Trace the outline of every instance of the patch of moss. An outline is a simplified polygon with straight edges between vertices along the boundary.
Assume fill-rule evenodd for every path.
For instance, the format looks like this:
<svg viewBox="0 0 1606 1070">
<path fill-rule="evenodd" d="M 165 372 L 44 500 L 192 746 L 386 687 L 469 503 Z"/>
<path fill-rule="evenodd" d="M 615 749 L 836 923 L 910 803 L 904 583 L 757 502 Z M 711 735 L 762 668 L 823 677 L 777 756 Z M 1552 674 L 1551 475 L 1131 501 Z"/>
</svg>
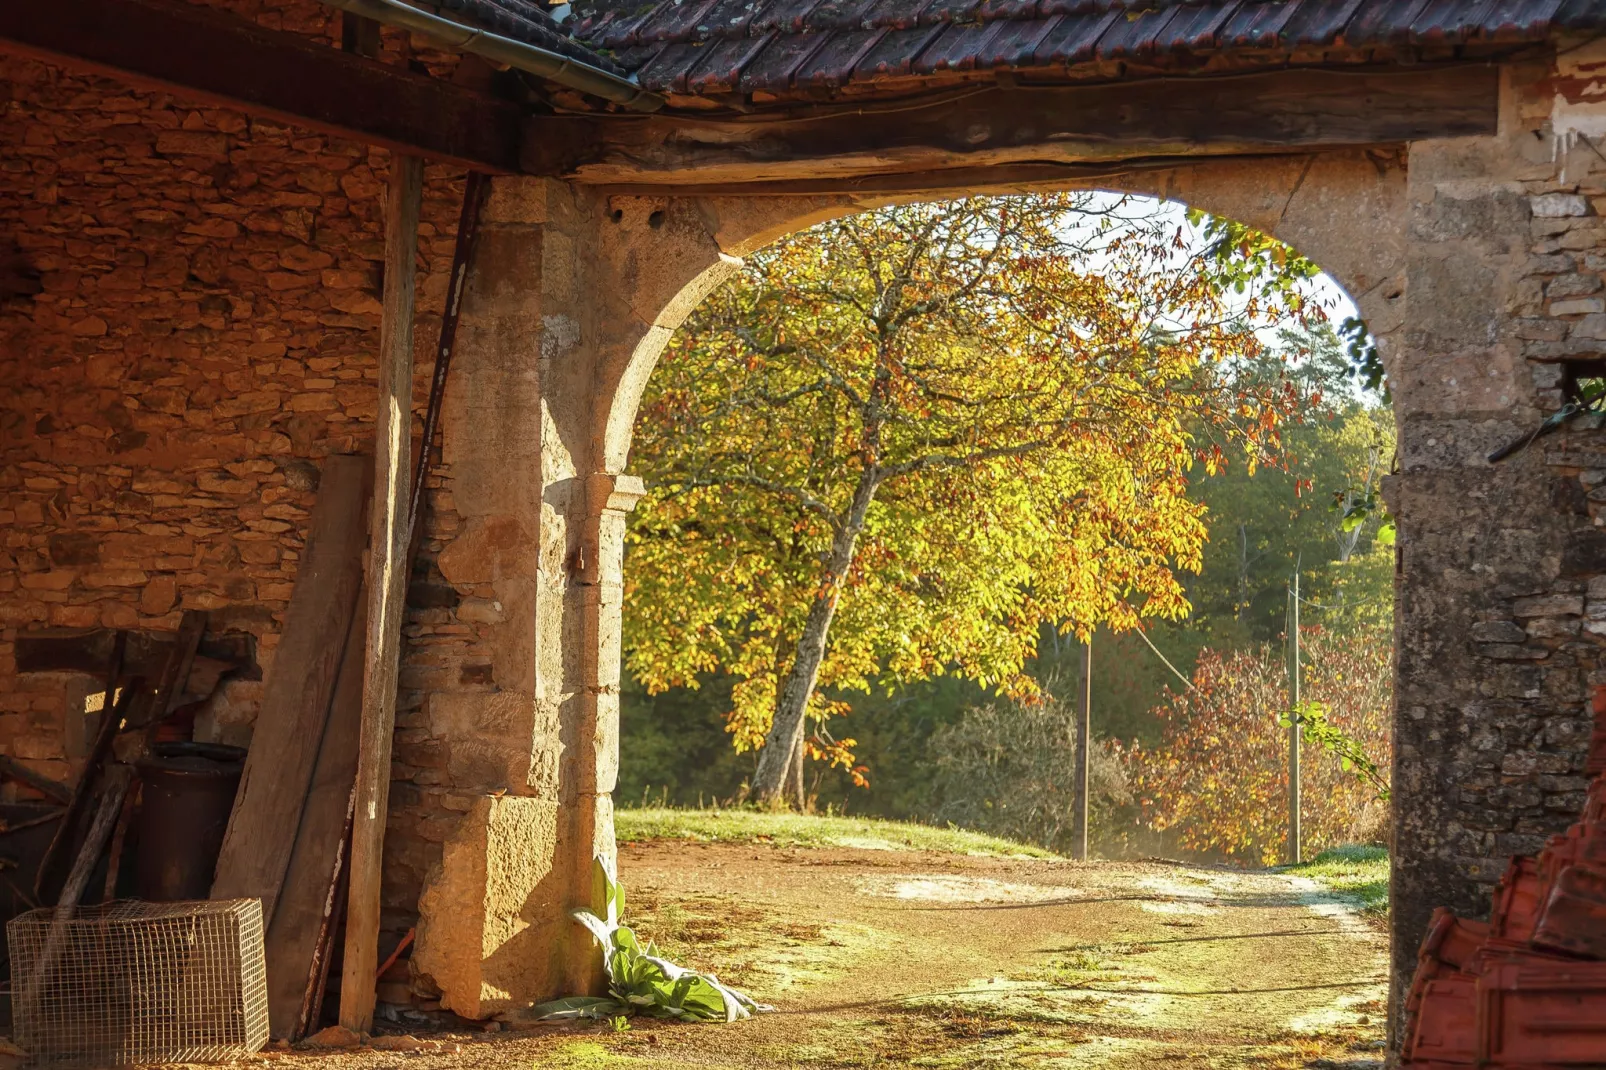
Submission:
<svg viewBox="0 0 1606 1070">
<path fill-rule="evenodd" d="M 1315 880 L 1341 897 L 1355 903 L 1362 913 L 1375 918 L 1387 917 L 1389 901 L 1389 858 L 1386 848 L 1370 846 L 1346 846 L 1323 851 L 1310 860 L 1298 865 L 1282 867 L 1281 871 Z"/>
<path fill-rule="evenodd" d="M 747 809 L 689 810 L 666 808 L 620 809 L 615 816 L 616 837 L 622 843 L 652 840 L 676 840 L 767 845 L 774 847 L 936 851 L 952 854 L 999 857 L 1057 858 L 1053 853 L 1031 845 L 964 830 L 862 818 L 774 813 Z"/>
</svg>

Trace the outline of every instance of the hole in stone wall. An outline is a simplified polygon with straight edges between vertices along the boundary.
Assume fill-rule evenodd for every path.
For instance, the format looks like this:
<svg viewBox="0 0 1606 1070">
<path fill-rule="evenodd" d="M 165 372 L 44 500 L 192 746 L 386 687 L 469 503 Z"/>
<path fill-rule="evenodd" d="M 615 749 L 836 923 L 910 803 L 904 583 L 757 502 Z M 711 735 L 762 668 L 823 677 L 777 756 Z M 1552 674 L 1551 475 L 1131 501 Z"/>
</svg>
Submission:
<svg viewBox="0 0 1606 1070">
<path fill-rule="evenodd" d="M 663 225 L 665 218 L 665 214 L 663 210 L 658 210 L 651 213 L 648 217 L 648 226 L 653 229 L 658 229 Z"/>
<path fill-rule="evenodd" d="M 611 219 L 615 224 L 622 222 L 624 214 L 622 209 L 615 208 L 610 214 Z"/>
<path fill-rule="evenodd" d="M 1589 408 L 1600 409 L 1606 396 L 1606 359 L 1588 359 L 1564 362 L 1561 389 L 1568 399 Z"/>
</svg>

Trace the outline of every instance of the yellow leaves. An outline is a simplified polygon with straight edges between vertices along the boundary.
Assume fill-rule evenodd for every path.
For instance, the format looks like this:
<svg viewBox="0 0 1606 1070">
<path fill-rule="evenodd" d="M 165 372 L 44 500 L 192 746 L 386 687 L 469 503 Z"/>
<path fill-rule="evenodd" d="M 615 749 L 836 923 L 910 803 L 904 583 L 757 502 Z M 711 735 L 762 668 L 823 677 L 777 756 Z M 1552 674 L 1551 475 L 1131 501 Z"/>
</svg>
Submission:
<svg viewBox="0 0 1606 1070">
<path fill-rule="evenodd" d="M 761 743 L 811 601 L 841 586 L 819 686 L 834 695 L 881 675 L 909 681 L 949 670 L 1024 695 L 1032 686 L 1023 671 L 1042 621 L 1135 628 L 1143 617 L 1177 617 L 1188 611 L 1177 569 L 1198 569 L 1204 533 L 1200 507 L 1186 497 L 1193 436 L 1202 426 L 1243 444 L 1252 465 L 1279 425 L 1278 401 L 1259 393 L 1234 393 L 1205 367 L 1248 359 L 1260 351 L 1252 324 L 1233 318 L 1218 281 L 1177 250 L 1164 227 L 1090 224 L 1091 196 L 1066 194 L 895 207 L 820 226 L 762 250 L 732 282 L 711 295 L 672 338 L 649 385 L 632 459 L 650 487 L 629 528 L 626 657 L 649 688 L 719 669 L 739 678 L 729 725 L 739 749 Z M 833 575 L 823 566 L 857 492 L 872 474 L 878 481 L 846 575 Z M 822 725 L 846 709 L 817 697 L 810 716 Z M 1211 442 L 1209 466 L 1226 464 L 1219 444 Z"/>
</svg>

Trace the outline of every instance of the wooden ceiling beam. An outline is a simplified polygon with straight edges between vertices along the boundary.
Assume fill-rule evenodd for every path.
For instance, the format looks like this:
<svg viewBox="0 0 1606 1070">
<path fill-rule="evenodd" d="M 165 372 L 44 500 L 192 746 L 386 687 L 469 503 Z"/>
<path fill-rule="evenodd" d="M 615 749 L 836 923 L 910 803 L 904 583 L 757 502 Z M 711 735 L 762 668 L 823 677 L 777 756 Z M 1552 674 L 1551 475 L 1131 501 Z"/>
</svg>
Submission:
<svg viewBox="0 0 1606 1070">
<path fill-rule="evenodd" d="M 188 99 L 226 106 L 259 117 L 490 173 L 517 172 L 523 109 L 514 103 L 348 53 L 303 36 L 267 29 L 229 15 L 172 0 L 0 0 L 0 52 L 21 55 L 69 68 L 107 75 L 137 86 L 158 88 Z"/>
<path fill-rule="evenodd" d="M 1016 173 L 1049 182 L 1057 171 L 1217 156 L 1261 156 L 1328 148 L 1391 144 L 1441 137 L 1492 135 L 1497 131 L 1498 67 L 1469 65 L 1381 69 L 1289 69 L 1223 76 L 1137 80 L 1089 86 L 992 86 L 922 99 L 819 106 L 809 111 L 722 119 L 659 116 L 648 120 L 569 120 L 558 152 L 550 136 L 565 119 L 542 119 L 544 137 L 526 136 L 525 170 L 616 189 L 767 194 L 802 194 L 938 187 L 945 171 L 963 176 L 959 184 L 988 185 L 990 176 Z"/>
</svg>

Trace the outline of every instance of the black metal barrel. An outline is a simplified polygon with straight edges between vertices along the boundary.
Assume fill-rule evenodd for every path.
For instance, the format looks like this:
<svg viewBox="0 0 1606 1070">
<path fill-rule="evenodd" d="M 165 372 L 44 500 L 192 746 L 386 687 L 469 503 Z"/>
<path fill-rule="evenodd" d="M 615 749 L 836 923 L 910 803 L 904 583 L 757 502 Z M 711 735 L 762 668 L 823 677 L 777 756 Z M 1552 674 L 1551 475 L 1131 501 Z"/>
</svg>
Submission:
<svg viewBox="0 0 1606 1070">
<path fill-rule="evenodd" d="M 152 902 L 207 899 L 247 753 L 241 748 L 217 744 L 182 742 L 155 744 L 152 754 L 137 763 L 143 787 L 138 822 L 138 855 L 136 863 L 136 895 Z"/>
</svg>

